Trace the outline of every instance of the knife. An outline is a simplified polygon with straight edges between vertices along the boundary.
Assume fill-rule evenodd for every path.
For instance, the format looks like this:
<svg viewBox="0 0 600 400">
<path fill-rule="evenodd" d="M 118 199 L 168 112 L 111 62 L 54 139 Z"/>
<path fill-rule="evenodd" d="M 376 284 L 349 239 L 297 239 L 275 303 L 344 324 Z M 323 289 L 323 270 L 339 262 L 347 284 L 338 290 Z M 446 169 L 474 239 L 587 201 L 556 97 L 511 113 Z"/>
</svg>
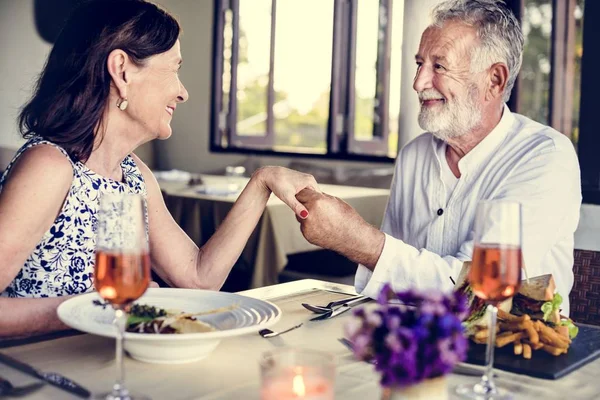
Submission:
<svg viewBox="0 0 600 400">
<path fill-rule="evenodd" d="M 309 320 L 312 321 L 316 321 L 328 319 L 335 317 L 350 310 L 353 307 L 347 303 L 337 308 L 331 312 L 328 312 L 320 315 Z"/>
<path fill-rule="evenodd" d="M 372 300 L 368 297 L 364 296 L 359 296 L 334 309 L 331 311 L 320 315 L 314 318 L 310 319 L 310 321 L 316 321 L 328 319 L 335 317 L 339 315 L 348 311 L 357 305 Z"/>
<path fill-rule="evenodd" d="M 47 372 L 47 373 L 39 371 L 33 367 L 11 357 L 6 354 L 0 353 L 0 362 L 24 373 L 44 381 L 58 388 L 83 398 L 89 398 L 91 395 L 90 391 L 73 381 L 59 374 L 51 372 Z"/>
</svg>

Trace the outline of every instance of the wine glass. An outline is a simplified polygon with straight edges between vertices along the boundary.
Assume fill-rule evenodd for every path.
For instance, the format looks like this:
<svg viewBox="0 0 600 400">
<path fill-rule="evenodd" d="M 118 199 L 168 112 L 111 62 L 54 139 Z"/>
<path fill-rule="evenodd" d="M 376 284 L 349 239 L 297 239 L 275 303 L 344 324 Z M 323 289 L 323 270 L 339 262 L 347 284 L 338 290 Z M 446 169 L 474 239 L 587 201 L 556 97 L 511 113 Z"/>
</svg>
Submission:
<svg viewBox="0 0 600 400">
<path fill-rule="evenodd" d="M 468 278 L 474 294 L 487 303 L 487 310 L 490 320 L 488 328 L 489 332 L 486 353 L 486 368 L 480 382 L 474 385 L 459 385 L 456 391 L 461 397 L 469 399 L 512 399 L 512 394 L 501 388 L 496 387 L 493 380 L 493 367 L 498 304 L 510 298 L 518 291 L 521 281 L 522 256 L 521 247 L 522 238 L 521 217 L 521 206 L 518 202 L 506 201 L 483 201 L 478 204 L 474 226 L 474 251 L 471 267 Z"/>
<path fill-rule="evenodd" d="M 150 264 L 147 235 L 144 202 L 140 195 L 120 193 L 114 194 L 103 194 L 100 200 L 97 216 L 98 220 L 95 273 L 95 287 L 100 296 L 110 303 L 115 310 L 115 316 L 114 323 L 117 329 L 116 346 L 117 380 L 111 392 L 98 395 L 94 399 L 119 400 L 132 400 L 149 399 L 144 396 L 134 396 L 124 387 L 123 349 L 124 333 L 127 320 L 127 312 L 132 303 L 142 295 L 149 286 L 150 278 Z"/>
</svg>

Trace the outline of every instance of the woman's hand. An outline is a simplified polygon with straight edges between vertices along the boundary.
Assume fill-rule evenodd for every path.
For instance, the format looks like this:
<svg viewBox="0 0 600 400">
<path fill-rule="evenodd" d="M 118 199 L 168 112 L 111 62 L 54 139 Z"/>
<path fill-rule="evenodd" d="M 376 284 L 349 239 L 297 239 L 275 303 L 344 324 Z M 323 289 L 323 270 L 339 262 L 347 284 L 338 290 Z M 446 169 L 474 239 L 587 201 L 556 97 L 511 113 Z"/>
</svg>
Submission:
<svg viewBox="0 0 600 400">
<path fill-rule="evenodd" d="M 274 194 L 293 210 L 298 217 L 305 219 L 308 217 L 308 210 L 294 197 L 305 188 L 309 188 L 320 193 L 321 192 L 316 181 L 312 175 L 303 173 L 282 167 L 267 166 L 259 169 L 253 175 L 253 179 L 258 179 L 263 186 Z"/>
</svg>

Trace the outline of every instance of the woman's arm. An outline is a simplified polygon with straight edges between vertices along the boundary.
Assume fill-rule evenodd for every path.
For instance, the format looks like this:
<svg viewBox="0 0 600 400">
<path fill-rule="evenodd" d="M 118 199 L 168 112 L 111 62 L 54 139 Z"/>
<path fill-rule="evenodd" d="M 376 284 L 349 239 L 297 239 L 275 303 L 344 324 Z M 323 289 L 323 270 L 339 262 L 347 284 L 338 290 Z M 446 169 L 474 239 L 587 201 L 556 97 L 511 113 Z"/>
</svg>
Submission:
<svg viewBox="0 0 600 400">
<path fill-rule="evenodd" d="M 0 280 L 0 292 L 4 290 L 14 279 L 44 234 L 50 227 L 60 211 L 73 179 L 72 165 L 59 150 L 48 145 L 38 145 L 26 151 L 14 165 L 0 195 Z M 19 298 L 0 298 L 0 336 L 23 336 L 65 329 L 56 316 L 56 307 L 66 298 L 23 299 Z"/>
<path fill-rule="evenodd" d="M 234 264 L 240 255 L 245 245 L 261 216 L 271 193 L 275 193 L 279 197 L 301 217 L 305 208 L 295 199 L 295 194 L 307 186 L 318 190 L 317 184 L 312 176 L 280 167 L 266 167 L 255 172 L 229 213 L 214 234 L 202 248 L 198 248 L 173 219 L 166 207 L 158 184 L 151 171 L 136 158 L 147 184 L 151 256 L 154 269 L 168 284 L 178 287 L 201 288 L 217 290 L 221 287 Z"/>
<path fill-rule="evenodd" d="M 62 297 L 42 298 L 0 298 L 0 338 L 9 337 L 13 338 L 29 336 L 69 329 L 58 318 L 56 311 L 57 307 L 63 302 L 73 296 L 60 296 Z"/>
</svg>

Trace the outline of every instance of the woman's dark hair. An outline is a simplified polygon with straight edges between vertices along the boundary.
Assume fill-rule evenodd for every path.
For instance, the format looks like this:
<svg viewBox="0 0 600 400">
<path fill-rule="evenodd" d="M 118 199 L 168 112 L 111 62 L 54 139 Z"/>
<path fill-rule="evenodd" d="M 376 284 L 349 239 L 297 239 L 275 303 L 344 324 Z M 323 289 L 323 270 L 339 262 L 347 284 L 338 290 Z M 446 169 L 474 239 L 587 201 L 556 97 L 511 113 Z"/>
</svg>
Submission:
<svg viewBox="0 0 600 400">
<path fill-rule="evenodd" d="M 165 52 L 172 48 L 179 37 L 180 29 L 178 22 L 165 11 L 153 4 L 142 0 L 91 0 L 84 3 L 75 10 L 67 21 L 56 41 L 35 87 L 32 99 L 23 107 L 18 118 L 18 122 L 21 133 L 25 138 L 40 136 L 63 147 L 74 160 L 86 162 L 92 152 L 96 131 L 102 118 L 109 95 L 111 79 L 107 66 L 107 58 L 111 51 L 118 49 L 125 51 L 136 65 L 142 65 L 148 57 Z"/>
</svg>

